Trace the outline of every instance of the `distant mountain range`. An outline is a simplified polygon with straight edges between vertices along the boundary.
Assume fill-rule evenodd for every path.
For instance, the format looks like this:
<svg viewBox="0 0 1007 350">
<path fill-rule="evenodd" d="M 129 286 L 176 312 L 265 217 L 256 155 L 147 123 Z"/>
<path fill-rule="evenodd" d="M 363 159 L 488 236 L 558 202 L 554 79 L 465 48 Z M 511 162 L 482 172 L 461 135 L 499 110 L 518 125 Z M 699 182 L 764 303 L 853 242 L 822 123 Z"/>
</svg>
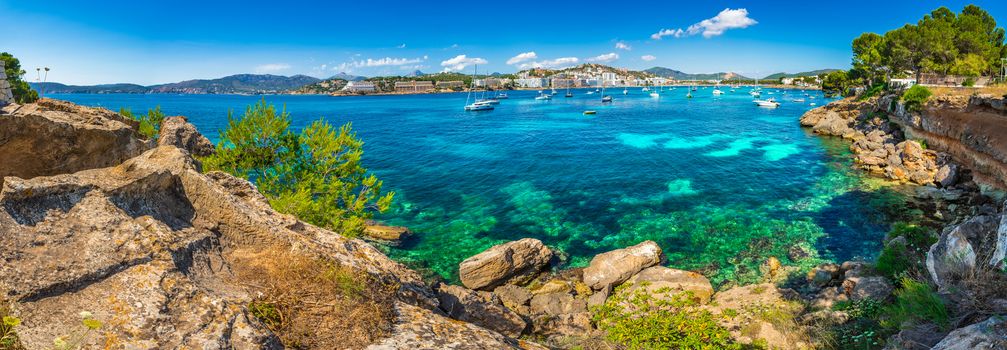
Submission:
<svg viewBox="0 0 1007 350">
<path fill-rule="evenodd" d="M 68 85 L 57 83 L 30 83 L 34 89 L 48 93 L 171 93 L 194 94 L 249 94 L 281 92 L 320 82 L 321 79 L 303 75 L 288 76 L 253 74 L 239 74 L 216 79 L 204 79 L 190 80 L 174 83 L 145 86 L 134 84 L 107 84 L 87 86 Z"/>
<path fill-rule="evenodd" d="M 335 80 L 356 81 L 362 81 L 368 78 L 364 76 L 353 75 L 341 72 L 341 73 L 335 75 L 328 78 L 327 80 Z M 422 72 L 416 71 L 421 75 L 422 75 Z"/>
<path fill-rule="evenodd" d="M 808 76 L 816 76 L 829 73 L 840 70 L 841 69 L 822 69 L 818 70 L 810 71 L 806 72 L 794 73 L 792 74 L 783 72 L 770 75 L 762 79 L 773 79 L 788 78 Z"/>
<path fill-rule="evenodd" d="M 753 80 L 753 78 L 746 77 L 736 73 L 730 72 L 706 73 L 701 73 L 695 74 L 691 73 L 687 73 L 672 69 L 663 67 L 655 67 L 644 70 L 644 72 L 652 74 L 656 76 L 678 80 L 711 80 L 724 79 L 729 80 L 733 79 L 748 80 Z"/>
</svg>

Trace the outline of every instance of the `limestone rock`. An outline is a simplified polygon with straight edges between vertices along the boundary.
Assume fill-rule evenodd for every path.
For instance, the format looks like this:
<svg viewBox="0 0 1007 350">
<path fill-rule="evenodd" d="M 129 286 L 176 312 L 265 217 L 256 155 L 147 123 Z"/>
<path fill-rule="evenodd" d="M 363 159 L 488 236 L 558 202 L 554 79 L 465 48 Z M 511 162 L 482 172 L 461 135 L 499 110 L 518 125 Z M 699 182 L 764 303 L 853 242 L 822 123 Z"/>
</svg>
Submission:
<svg viewBox="0 0 1007 350">
<path fill-rule="evenodd" d="M 205 157 L 213 154 L 215 150 L 213 145 L 207 138 L 197 131 L 196 127 L 188 122 L 186 118 L 182 116 L 174 116 L 165 118 L 161 125 L 159 132 L 158 141 L 159 146 L 171 145 L 187 151 L 194 156 L 198 156 Z"/>
<path fill-rule="evenodd" d="M 459 266 L 459 276 L 462 282 L 466 287 L 477 290 L 490 290 L 495 287 L 506 283 L 519 284 L 526 282 L 532 278 L 548 264 L 553 255 L 552 251 L 537 239 L 527 238 L 501 244 L 492 247 L 463 261 Z"/>
<path fill-rule="evenodd" d="M 136 130 L 138 124 L 134 121 L 103 108 L 81 107 L 68 102 L 42 98 L 36 103 L 17 106 L 11 105 L 0 109 L 0 179 L 1 186 L 3 177 L 10 176 L 26 178 L 72 173 L 82 170 L 115 166 L 153 147 L 153 141 L 143 140 Z"/>
<path fill-rule="evenodd" d="M 381 224 L 374 222 L 368 222 L 365 227 L 364 234 L 369 238 L 383 243 L 396 244 L 411 235 L 412 233 L 407 227 L 399 226 L 390 226 Z"/>
<path fill-rule="evenodd" d="M 884 277 L 878 276 L 869 276 L 865 277 L 855 277 L 844 280 L 842 286 L 847 296 L 853 300 L 872 299 L 882 301 L 888 298 L 892 293 L 894 289 L 890 282 Z"/>
<path fill-rule="evenodd" d="M 504 306 L 499 299 L 491 293 L 473 291 L 460 286 L 448 285 L 442 285 L 438 291 L 438 297 L 440 301 L 440 307 L 451 317 L 458 320 L 469 322 L 500 333 L 510 337 L 519 337 L 526 327 L 526 323 L 518 314 Z"/>
<path fill-rule="evenodd" d="M 654 241 L 645 241 L 637 245 L 596 255 L 591 261 L 589 266 L 583 270 L 584 283 L 596 291 L 610 286 L 617 285 L 627 280 L 635 274 L 645 268 L 658 264 L 662 259 L 662 250 Z"/>
<path fill-rule="evenodd" d="M 627 291 L 628 292 L 642 288 L 652 294 L 656 293 L 660 290 L 668 290 L 668 294 L 675 294 L 681 292 L 692 292 L 696 299 L 701 303 L 705 303 L 709 301 L 714 292 L 712 285 L 707 278 L 700 274 L 693 272 L 674 269 L 661 266 L 652 266 L 641 271 L 627 281 L 633 284 Z"/>
<path fill-rule="evenodd" d="M 822 287 L 832 283 L 833 280 L 839 278 L 842 272 L 840 266 L 835 264 L 822 264 L 812 269 L 808 273 L 807 278 L 810 283 L 816 287 Z"/>
<path fill-rule="evenodd" d="M 1007 319 L 1003 316 L 993 316 L 984 321 L 965 327 L 954 330 L 931 349 L 936 350 L 960 350 L 983 349 L 1002 349 L 1007 348 Z"/>
<path fill-rule="evenodd" d="M 547 350 L 548 348 L 531 342 L 509 338 L 497 333 L 467 322 L 460 322 L 437 314 L 429 310 L 404 303 L 396 303 L 398 319 L 392 331 L 392 336 L 366 348 L 367 350 L 436 349 L 457 350 L 480 349 L 508 349 Z"/>
<path fill-rule="evenodd" d="M 530 310 L 529 303 L 532 297 L 532 294 L 528 292 L 525 288 L 513 285 L 504 285 L 494 289 L 493 293 L 499 297 L 503 305 L 521 315 L 530 315 Z"/>
<path fill-rule="evenodd" d="M 581 299 L 576 299 L 571 295 L 567 293 L 552 293 L 550 294 L 542 294 L 534 296 L 531 300 L 531 313 L 534 315 L 546 314 L 547 315 L 557 315 L 587 312 L 587 305 L 585 301 Z"/>
<path fill-rule="evenodd" d="M 572 313 L 556 315 L 542 315 L 536 316 L 532 321 L 534 326 L 533 333 L 547 337 L 560 337 L 564 336 L 571 337 L 584 337 L 588 336 L 595 331 L 591 322 L 591 314 L 588 312 L 581 312 L 577 313 Z"/>
<path fill-rule="evenodd" d="M 939 184 L 944 188 L 949 187 L 957 183 L 958 179 L 958 166 L 954 164 L 946 164 L 937 171 L 935 177 L 935 181 Z"/>
<path fill-rule="evenodd" d="M 953 276 L 958 275 L 962 271 L 970 270 L 976 266 L 976 247 L 973 246 L 972 242 L 980 243 L 982 237 L 990 235 L 998 230 L 998 221 L 987 215 L 981 215 L 968 220 L 945 231 L 936 243 L 932 245 L 927 254 L 926 265 L 931 277 L 938 285 L 943 287 Z"/>
<path fill-rule="evenodd" d="M 735 316 L 719 318 L 717 322 L 730 331 L 733 338 L 742 343 L 750 343 L 754 340 L 763 339 L 768 343 L 770 349 L 802 349 L 809 347 L 801 342 L 798 336 L 805 330 L 795 329 L 779 328 L 755 314 L 756 310 L 772 310 L 779 313 L 794 316 L 799 315 L 803 310 L 802 303 L 795 301 L 800 298 L 794 290 L 782 289 L 771 283 L 766 283 L 729 288 L 715 294 L 711 303 L 703 306 L 715 314 L 724 314 L 727 309 L 737 313 Z"/>
</svg>

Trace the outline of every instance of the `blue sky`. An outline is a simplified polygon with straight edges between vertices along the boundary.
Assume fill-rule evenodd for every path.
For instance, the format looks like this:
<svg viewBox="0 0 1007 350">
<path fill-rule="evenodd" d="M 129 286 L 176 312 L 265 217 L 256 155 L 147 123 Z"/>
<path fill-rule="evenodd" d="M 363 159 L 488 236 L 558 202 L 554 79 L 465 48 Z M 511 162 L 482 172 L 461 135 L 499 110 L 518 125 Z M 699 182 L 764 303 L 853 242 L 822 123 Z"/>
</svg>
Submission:
<svg viewBox="0 0 1007 350">
<path fill-rule="evenodd" d="M 662 66 L 693 73 L 735 71 L 750 76 L 762 76 L 781 71 L 793 72 L 823 68 L 848 68 L 851 40 L 864 31 L 883 32 L 916 20 L 940 5 L 958 11 L 967 3 L 979 4 L 1002 23 L 1007 23 L 1007 1 L 775 1 L 575 1 L 486 1 L 476 2 L 370 1 L 334 2 L 274 1 L 84 1 L 0 0 L 0 50 L 14 53 L 28 71 L 45 66 L 51 67 L 49 81 L 77 84 L 129 82 L 151 84 L 242 73 L 303 74 L 326 78 L 342 71 L 367 76 L 460 69 L 470 73 L 475 62 L 483 72 L 513 72 L 529 66 L 555 67 L 591 61 L 635 69 Z M 655 33 L 667 34 L 655 40 Z"/>
</svg>

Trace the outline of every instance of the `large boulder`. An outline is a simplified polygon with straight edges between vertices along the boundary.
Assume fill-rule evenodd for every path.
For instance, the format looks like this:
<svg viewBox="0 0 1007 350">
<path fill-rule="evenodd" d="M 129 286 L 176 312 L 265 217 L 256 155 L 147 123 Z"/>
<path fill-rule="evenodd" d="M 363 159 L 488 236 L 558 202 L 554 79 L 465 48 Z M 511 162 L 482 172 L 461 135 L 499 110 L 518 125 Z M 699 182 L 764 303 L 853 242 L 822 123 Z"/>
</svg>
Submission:
<svg viewBox="0 0 1007 350">
<path fill-rule="evenodd" d="M 475 291 L 460 286 L 448 285 L 442 285 L 438 291 L 438 297 L 440 301 L 440 306 L 451 318 L 472 323 L 497 332 L 510 337 L 519 337 L 526 327 L 526 323 L 519 315 L 502 304 L 501 300 L 492 293 Z"/>
<path fill-rule="evenodd" d="M 534 296 L 531 300 L 531 314 L 536 315 L 546 314 L 547 315 L 557 315 L 579 313 L 587 311 L 587 305 L 585 300 L 574 298 L 570 293 L 551 293 L 549 294 L 542 294 Z"/>
<path fill-rule="evenodd" d="M 1003 316 L 993 316 L 984 321 L 965 327 L 954 330 L 931 349 L 933 350 L 960 350 L 983 349 L 1007 349 L 1007 319 Z"/>
<path fill-rule="evenodd" d="M 891 284 L 885 277 L 877 276 L 865 276 L 863 277 L 852 277 L 844 280 L 842 286 L 844 292 L 850 299 L 855 300 L 872 299 L 882 301 L 888 298 L 892 293 L 894 288 Z"/>
<path fill-rule="evenodd" d="M 400 241 L 413 234 L 408 227 L 400 226 L 391 226 L 382 224 L 372 221 L 368 221 L 365 226 L 364 231 L 365 239 L 373 240 L 382 243 L 392 245 L 396 245 L 400 243 Z"/>
<path fill-rule="evenodd" d="M 595 290 L 599 290 L 619 284 L 627 280 L 634 275 L 645 268 L 656 265 L 662 260 L 663 253 L 660 247 L 653 241 L 645 241 L 637 245 L 596 255 L 591 261 L 588 267 L 583 270 L 583 279 L 585 284 Z"/>
<path fill-rule="evenodd" d="M 476 290 L 492 290 L 494 287 L 509 283 L 514 284 L 521 284 L 530 280 L 545 267 L 553 257 L 553 252 L 539 240 L 528 238 L 496 245 L 484 251 L 465 260 L 459 264 L 459 276 L 461 281 L 466 287 Z"/>
<path fill-rule="evenodd" d="M 418 307 L 404 303 L 396 303 L 397 322 L 391 332 L 391 336 L 367 347 L 366 350 L 440 349 L 458 350 L 473 349 L 502 349 L 549 350 L 547 348 L 532 342 L 510 338 L 495 332 L 467 322 L 462 322 L 445 317 L 424 308 Z"/>
<path fill-rule="evenodd" d="M 189 123 L 185 117 L 181 116 L 166 117 L 160 127 L 158 139 L 158 145 L 162 146 L 169 145 L 183 149 L 195 156 L 208 156 L 214 153 L 214 145 L 206 137 L 199 133 L 195 126 Z"/>
<path fill-rule="evenodd" d="M 642 288 L 652 294 L 660 292 L 664 292 L 668 294 L 674 294 L 682 292 L 691 292 L 696 299 L 701 303 L 705 303 L 709 301 L 714 292 L 712 285 L 708 279 L 702 275 L 697 273 L 688 271 L 673 269 L 661 266 L 652 266 L 641 271 L 628 280 L 627 283 L 633 283 L 626 292 L 630 292 Z"/>
<path fill-rule="evenodd" d="M 80 106 L 67 102 L 43 98 L 35 103 L 23 105 L 10 105 L 0 109 L 0 179 L 0 186 L 7 175 L 26 178 L 72 173 L 82 170 L 115 166 L 153 147 L 153 141 L 143 139 L 137 131 L 138 125 L 135 121 L 103 108 L 93 108 Z"/>
<path fill-rule="evenodd" d="M 926 266 L 932 278 L 939 286 L 943 286 L 973 269 L 977 266 L 977 253 L 982 252 L 995 256 L 996 252 L 994 247 L 998 234 L 1000 221 L 999 217 L 988 215 L 981 215 L 972 218 L 962 223 L 945 230 L 942 234 L 937 243 L 933 244 L 927 253 Z M 982 261 L 983 265 L 988 261 Z"/>
</svg>

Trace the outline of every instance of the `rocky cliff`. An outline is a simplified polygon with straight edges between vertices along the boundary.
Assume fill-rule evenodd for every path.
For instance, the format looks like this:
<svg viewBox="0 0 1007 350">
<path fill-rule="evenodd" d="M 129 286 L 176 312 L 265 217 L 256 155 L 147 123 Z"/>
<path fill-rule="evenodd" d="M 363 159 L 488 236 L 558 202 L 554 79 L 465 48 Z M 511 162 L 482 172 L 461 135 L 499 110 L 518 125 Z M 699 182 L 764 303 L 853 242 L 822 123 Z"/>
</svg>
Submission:
<svg viewBox="0 0 1007 350">
<path fill-rule="evenodd" d="M 327 330 L 367 332 L 369 346 L 376 349 L 505 348 L 538 348 L 534 343 L 521 342 L 482 327 L 448 318 L 435 294 L 415 272 L 391 260 L 364 241 L 349 239 L 273 211 L 251 183 L 222 173 L 203 173 L 189 151 L 164 142 L 168 139 L 206 151 L 205 144 L 185 141 L 185 131 L 164 139 L 161 146 L 138 135 L 135 123 L 107 110 L 76 106 L 65 102 L 43 99 L 38 104 L 5 106 L 0 116 L 0 175 L 4 175 L 0 201 L 0 292 L 23 322 L 17 330 L 26 349 L 46 348 L 80 328 L 80 311 L 104 323 L 101 330 L 82 340 L 85 348 L 98 347 L 118 349 L 241 349 L 282 347 L 280 337 L 249 308 L 284 277 L 270 274 L 297 259 L 320 259 L 389 289 L 389 297 L 374 305 L 379 316 L 374 330 L 358 329 L 353 316 L 315 311 L 312 327 L 321 339 Z M 331 335 L 326 343 L 352 348 L 365 346 Z M 339 305 L 339 300 L 318 300 L 317 303 Z M 173 121 L 186 129 L 184 119 Z"/>
<path fill-rule="evenodd" d="M 6 106 L 8 104 L 13 103 L 13 97 L 10 84 L 7 78 L 5 71 L 5 63 L 0 60 L 0 107 Z"/>
</svg>

